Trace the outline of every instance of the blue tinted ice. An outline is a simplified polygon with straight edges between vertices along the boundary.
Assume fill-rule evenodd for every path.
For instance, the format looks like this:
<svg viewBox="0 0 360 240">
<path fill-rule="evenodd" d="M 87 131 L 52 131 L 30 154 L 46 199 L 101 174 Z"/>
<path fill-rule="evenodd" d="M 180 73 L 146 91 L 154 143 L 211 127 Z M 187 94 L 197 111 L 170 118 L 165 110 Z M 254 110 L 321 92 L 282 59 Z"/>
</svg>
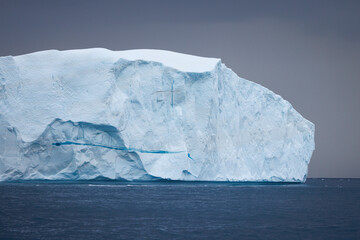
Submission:
<svg viewBox="0 0 360 240">
<path fill-rule="evenodd" d="M 314 125 L 299 114 L 289 103 L 273 92 L 257 84 L 239 77 L 218 59 L 205 58 L 158 50 L 111 51 L 104 49 L 60 51 L 51 50 L 14 57 L 0 57 L 0 180 L 31 179 L 93 179 L 99 177 L 114 179 L 139 180 L 167 179 L 178 180 L 246 181 L 305 181 L 311 156 L 314 149 Z"/>
</svg>

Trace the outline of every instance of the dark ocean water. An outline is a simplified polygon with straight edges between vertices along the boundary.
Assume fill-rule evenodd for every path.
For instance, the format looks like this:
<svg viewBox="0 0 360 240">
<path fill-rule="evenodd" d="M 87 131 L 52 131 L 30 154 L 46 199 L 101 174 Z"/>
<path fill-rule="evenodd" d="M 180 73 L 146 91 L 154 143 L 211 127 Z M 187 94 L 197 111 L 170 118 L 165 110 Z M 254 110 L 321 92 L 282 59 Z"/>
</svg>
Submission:
<svg viewBox="0 0 360 240">
<path fill-rule="evenodd" d="M 309 179 L 305 184 L 246 184 L 224 183 L 145 182 L 141 183 L 113 182 L 50 182 L 0 183 L 0 239 L 360 239 L 360 179 Z"/>
</svg>

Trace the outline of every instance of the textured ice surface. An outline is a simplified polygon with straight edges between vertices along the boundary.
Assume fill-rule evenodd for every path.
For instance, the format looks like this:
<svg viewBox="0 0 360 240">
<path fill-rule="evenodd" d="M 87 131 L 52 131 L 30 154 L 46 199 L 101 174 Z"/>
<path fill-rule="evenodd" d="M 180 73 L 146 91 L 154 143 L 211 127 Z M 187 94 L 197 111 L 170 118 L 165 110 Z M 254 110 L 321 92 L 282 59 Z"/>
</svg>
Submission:
<svg viewBox="0 0 360 240">
<path fill-rule="evenodd" d="M 0 180 L 33 179 L 87 179 L 102 178 L 134 180 L 168 179 L 179 180 L 253 181 L 305 181 L 309 163 L 314 147 L 314 125 L 303 117 L 286 101 L 278 95 L 259 85 L 239 77 L 218 59 L 199 57 L 166 51 L 151 50 L 112 51 L 105 49 L 88 49 L 84 50 L 57 51 L 53 50 L 13 57 L 0 57 Z"/>
</svg>

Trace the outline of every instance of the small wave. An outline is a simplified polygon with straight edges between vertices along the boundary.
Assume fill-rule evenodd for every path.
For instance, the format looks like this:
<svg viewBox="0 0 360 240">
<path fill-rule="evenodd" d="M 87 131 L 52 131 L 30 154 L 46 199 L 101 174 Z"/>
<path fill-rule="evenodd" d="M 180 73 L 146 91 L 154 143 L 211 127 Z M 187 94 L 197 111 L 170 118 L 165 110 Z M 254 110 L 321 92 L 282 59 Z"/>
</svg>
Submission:
<svg viewBox="0 0 360 240">
<path fill-rule="evenodd" d="M 89 187 L 128 187 L 128 185 L 112 185 L 108 184 L 110 185 L 98 184 L 88 184 Z"/>
</svg>

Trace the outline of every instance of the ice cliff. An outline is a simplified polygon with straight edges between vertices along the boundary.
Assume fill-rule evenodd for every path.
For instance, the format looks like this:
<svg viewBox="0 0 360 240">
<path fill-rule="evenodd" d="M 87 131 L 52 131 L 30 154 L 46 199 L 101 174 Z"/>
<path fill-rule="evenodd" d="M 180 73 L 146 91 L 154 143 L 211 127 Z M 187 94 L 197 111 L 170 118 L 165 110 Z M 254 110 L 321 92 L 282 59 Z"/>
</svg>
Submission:
<svg viewBox="0 0 360 240">
<path fill-rule="evenodd" d="M 311 156 L 314 149 L 314 125 L 299 114 L 289 103 L 273 92 L 257 84 L 239 77 L 218 59 L 206 58 L 159 50 L 112 51 L 105 49 L 85 49 L 64 51 L 50 50 L 13 57 L 0 57 L 0 181 L 24 179 L 86 179 L 103 178 L 133 180 L 169 179 L 174 180 L 249 181 L 305 181 Z"/>
</svg>

